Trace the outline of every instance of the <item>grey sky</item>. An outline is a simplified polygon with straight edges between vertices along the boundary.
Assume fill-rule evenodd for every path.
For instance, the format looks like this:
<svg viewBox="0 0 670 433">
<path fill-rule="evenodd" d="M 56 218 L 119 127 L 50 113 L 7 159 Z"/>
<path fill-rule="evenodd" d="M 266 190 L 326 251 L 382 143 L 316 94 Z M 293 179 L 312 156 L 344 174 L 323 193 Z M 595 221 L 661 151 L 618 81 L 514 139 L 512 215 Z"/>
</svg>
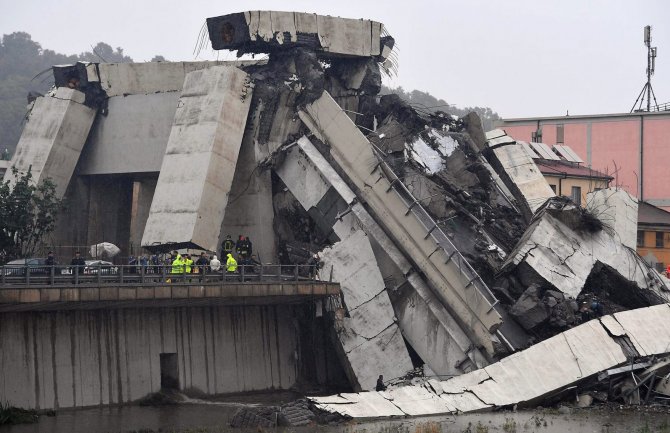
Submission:
<svg viewBox="0 0 670 433">
<path fill-rule="evenodd" d="M 552 115 L 601 113 L 629 111 L 645 81 L 646 51 L 642 39 L 644 25 L 653 25 L 653 44 L 659 51 L 653 84 L 659 103 L 670 102 L 670 2 L 664 0 L 630 1 L 617 0 L 581 1 L 573 0 L 551 1 L 530 0 L 390 1 L 345 0 L 327 1 L 287 0 L 283 2 L 262 0 L 228 1 L 203 0 L 150 2 L 138 0 L 118 0 L 111 2 L 68 0 L 13 1 L 1 0 L 0 33 L 26 31 L 45 48 L 68 54 L 83 52 L 99 41 L 122 47 L 136 61 L 148 61 L 158 53 L 171 60 L 194 60 L 193 50 L 205 18 L 245 10 L 263 9 L 304 11 L 353 18 L 368 18 L 383 22 L 396 39 L 399 51 L 400 75 L 386 84 L 425 91 L 458 106 L 489 106 L 505 117 Z M 200 54 L 200 59 L 213 59 L 218 55 L 210 49 Z M 220 59 L 235 58 L 229 53 L 219 55 Z"/>
</svg>

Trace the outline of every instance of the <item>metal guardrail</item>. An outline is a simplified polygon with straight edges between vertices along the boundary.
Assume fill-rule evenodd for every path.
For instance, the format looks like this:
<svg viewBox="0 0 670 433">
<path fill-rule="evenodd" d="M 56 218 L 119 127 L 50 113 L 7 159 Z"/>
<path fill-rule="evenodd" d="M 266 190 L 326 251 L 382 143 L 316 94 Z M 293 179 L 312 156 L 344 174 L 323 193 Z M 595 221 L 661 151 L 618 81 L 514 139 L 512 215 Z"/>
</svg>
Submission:
<svg viewBox="0 0 670 433">
<path fill-rule="evenodd" d="M 388 165 L 381 159 L 379 165 L 381 172 L 386 177 L 391 189 L 399 196 L 407 208 L 406 214 L 413 214 L 424 228 L 426 232 L 425 238 L 431 237 L 436 245 L 436 250 L 432 253 L 442 250 L 446 257 L 446 263 L 453 262 L 460 272 L 469 281 L 464 288 L 474 287 L 479 295 L 489 303 L 491 312 L 499 302 L 488 286 L 442 230 L 420 203 L 407 188 Z"/>
<path fill-rule="evenodd" d="M 213 272 L 209 266 L 202 267 L 195 265 L 191 266 L 191 272 L 186 272 L 186 267 L 181 266 L 175 267 L 176 273 L 171 265 L 97 265 L 80 267 L 59 265 L 50 266 L 40 265 L 12 265 L 0 266 L 0 289 L 14 288 L 27 288 L 55 286 L 59 287 L 77 285 L 92 287 L 131 285 L 153 286 L 170 284 L 181 285 L 219 285 L 223 284 L 307 282 L 317 281 L 317 269 L 312 265 L 238 265 L 238 272 L 227 272 L 223 269 Z"/>
</svg>

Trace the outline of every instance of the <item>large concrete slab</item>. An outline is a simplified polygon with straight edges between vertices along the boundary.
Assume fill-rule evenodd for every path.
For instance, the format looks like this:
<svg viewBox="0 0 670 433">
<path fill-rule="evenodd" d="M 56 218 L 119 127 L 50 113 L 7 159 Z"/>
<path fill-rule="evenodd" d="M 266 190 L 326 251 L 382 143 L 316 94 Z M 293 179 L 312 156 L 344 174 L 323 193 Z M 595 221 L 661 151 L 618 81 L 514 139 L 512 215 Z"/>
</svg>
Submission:
<svg viewBox="0 0 670 433">
<path fill-rule="evenodd" d="M 299 112 L 301 119 L 321 141 L 330 146 L 330 155 L 347 176 L 355 192 L 367 206 L 373 216 L 390 236 L 394 243 L 426 277 L 429 284 L 444 306 L 448 308 L 471 338 L 493 358 L 498 337 L 494 335 L 502 323 L 502 318 L 493 306 L 495 300 L 487 287 L 425 211 L 411 195 L 389 167 L 377 158 L 370 143 L 346 114 L 337 104 L 328 93 L 324 92 L 320 98 Z"/>
<path fill-rule="evenodd" d="M 141 246 L 148 246 L 173 243 L 215 251 L 229 196 L 250 105 L 252 88 L 247 74 L 237 68 L 229 66 L 217 66 L 187 74 L 168 143 Z"/>
<path fill-rule="evenodd" d="M 597 191 L 589 192 L 586 197 L 586 208 L 605 224 L 614 231 L 622 244 L 632 249 L 637 247 L 638 204 L 637 199 L 622 189 L 614 188 L 607 188 Z"/>
<path fill-rule="evenodd" d="M 411 360 L 395 319 L 394 312 L 367 236 L 363 231 L 358 230 L 345 239 L 322 251 L 321 256 L 325 272 L 333 275 L 333 280 L 340 283 L 347 316 L 336 320 L 336 334 L 344 355 L 341 359 L 354 390 L 371 390 L 375 388 L 377 378 L 381 373 L 387 380 L 403 376 L 413 368 Z"/>
<path fill-rule="evenodd" d="M 304 46 L 337 56 L 359 56 L 364 57 L 389 55 L 383 48 L 381 39 L 384 25 L 375 21 L 360 19 L 352 19 L 297 12 L 261 11 L 247 11 L 207 19 L 209 35 L 212 46 L 215 50 L 226 49 L 242 49 L 246 51 L 266 52 L 270 49 L 278 47 Z"/>
<path fill-rule="evenodd" d="M 505 271 L 510 271 L 521 265 L 528 266 L 540 277 L 568 296 L 575 298 L 579 295 L 594 267 L 598 263 L 605 264 L 617 272 L 625 279 L 635 284 L 641 289 L 649 292 L 649 299 L 670 300 L 670 292 L 663 282 L 634 250 L 623 245 L 617 232 L 605 229 L 593 231 L 579 229 L 579 208 L 575 204 L 552 200 L 543 210 L 539 211 L 519 242 L 501 268 Z M 574 220 L 573 227 L 566 223 Z M 524 284 L 531 284 L 530 277 Z"/>
<path fill-rule="evenodd" d="M 388 399 L 393 405 L 404 411 L 412 410 L 417 415 L 441 414 L 451 412 L 471 412 L 509 406 L 540 403 L 544 398 L 592 377 L 599 372 L 630 362 L 616 339 L 600 321 L 595 319 L 557 335 L 482 369 L 436 384 L 432 381 L 382 393 L 383 395 L 412 396 L 417 398 Z M 619 334 L 630 338 L 641 356 L 664 355 L 670 352 L 670 334 L 665 326 L 670 318 L 670 304 L 656 306 L 623 312 L 601 319 L 618 322 Z M 349 396 L 345 399 L 329 397 L 313 397 L 309 399 L 322 409 L 356 418 L 387 417 L 392 412 L 389 407 L 382 413 L 371 408 L 367 401 L 379 399 L 371 393 L 360 393 L 355 397 Z M 443 401 L 442 405 L 433 403 L 433 398 L 438 396 Z"/>
<path fill-rule="evenodd" d="M 100 116 L 96 122 L 81 156 L 78 172 L 83 175 L 95 175 L 149 173 L 158 173 L 160 170 L 180 97 L 180 91 L 109 97 L 107 116 Z"/>
<path fill-rule="evenodd" d="M 555 194 L 536 165 L 532 158 L 526 151 L 522 145 L 517 143 L 510 137 L 500 130 L 494 130 L 486 133 L 489 148 L 485 155 L 493 167 L 515 197 L 525 217 L 529 221 L 534 213 L 550 198 L 555 196 Z"/>
<path fill-rule="evenodd" d="M 95 118 L 96 110 L 84 105 L 85 95 L 77 90 L 61 87 L 56 90 L 55 95 L 37 98 L 30 112 L 11 164 L 23 173 L 31 168 L 34 181 L 38 183 L 49 177 L 56 183 L 56 197 L 63 198 Z M 8 170 L 4 176 L 4 180 L 15 181 L 12 171 Z"/>
<path fill-rule="evenodd" d="M 102 88 L 109 97 L 148 94 L 181 91 L 186 75 L 191 72 L 217 66 L 241 66 L 262 63 L 258 61 L 251 60 L 247 61 L 206 61 L 184 62 L 157 62 L 135 63 L 104 63 L 98 64 L 99 77 Z"/>
</svg>

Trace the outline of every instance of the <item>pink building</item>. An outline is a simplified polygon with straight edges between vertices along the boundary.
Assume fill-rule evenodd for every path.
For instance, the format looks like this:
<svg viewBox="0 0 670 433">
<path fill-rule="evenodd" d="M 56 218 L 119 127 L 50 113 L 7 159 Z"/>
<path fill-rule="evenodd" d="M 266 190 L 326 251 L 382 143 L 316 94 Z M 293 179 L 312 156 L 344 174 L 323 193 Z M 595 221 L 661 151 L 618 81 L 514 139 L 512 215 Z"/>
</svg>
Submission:
<svg viewBox="0 0 670 433">
<path fill-rule="evenodd" d="M 630 193 L 647 202 L 670 211 L 670 110 L 660 112 L 640 112 L 628 114 L 612 114 L 506 119 L 497 122 L 496 127 L 503 129 L 515 139 L 526 141 L 538 141 L 550 144 L 567 144 L 592 168 L 610 175 L 615 179 L 611 185 L 621 186 Z"/>
</svg>

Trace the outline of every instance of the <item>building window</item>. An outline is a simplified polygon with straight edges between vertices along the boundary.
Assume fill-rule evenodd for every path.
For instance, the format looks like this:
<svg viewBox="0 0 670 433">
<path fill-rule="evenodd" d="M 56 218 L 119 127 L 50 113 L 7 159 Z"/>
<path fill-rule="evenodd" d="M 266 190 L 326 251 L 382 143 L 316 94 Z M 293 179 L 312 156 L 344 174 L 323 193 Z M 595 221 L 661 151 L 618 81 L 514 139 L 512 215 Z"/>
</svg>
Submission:
<svg viewBox="0 0 670 433">
<path fill-rule="evenodd" d="M 637 233 L 637 246 L 640 247 L 644 247 L 644 238 L 645 232 L 641 230 L 638 230 Z"/>
<path fill-rule="evenodd" d="M 581 187 L 575 186 L 573 186 L 571 190 L 571 198 L 574 203 L 581 206 Z"/>
<path fill-rule="evenodd" d="M 532 132 L 531 137 L 531 142 L 542 142 L 542 129 L 540 128 L 539 127 L 536 131 Z"/>
<path fill-rule="evenodd" d="M 664 233 L 662 232 L 656 232 L 656 247 L 659 248 L 663 248 L 664 246 Z"/>
<path fill-rule="evenodd" d="M 556 144 L 563 144 L 564 142 L 564 125 L 561 124 L 556 126 Z"/>
<path fill-rule="evenodd" d="M 549 185 L 552 190 L 554 193 L 555 195 L 556 193 L 556 185 L 552 184 Z"/>
</svg>

